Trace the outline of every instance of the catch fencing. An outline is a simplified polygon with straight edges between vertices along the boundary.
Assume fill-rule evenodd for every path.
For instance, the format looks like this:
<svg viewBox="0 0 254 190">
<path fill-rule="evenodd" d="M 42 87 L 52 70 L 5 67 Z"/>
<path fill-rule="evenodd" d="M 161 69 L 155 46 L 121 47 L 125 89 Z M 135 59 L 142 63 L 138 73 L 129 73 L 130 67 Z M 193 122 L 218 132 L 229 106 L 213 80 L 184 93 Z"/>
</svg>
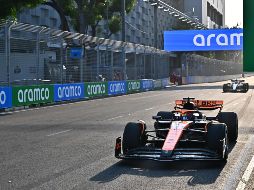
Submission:
<svg viewBox="0 0 254 190">
<path fill-rule="evenodd" d="M 151 47 L 142 45 L 88 36 L 83 34 L 76 33 L 52 29 L 41 26 L 37 26 L 9 21 L 2 21 L 0 24 L 0 82 L 1 86 L 21 85 L 69 83 L 89 82 L 100 81 L 110 81 L 133 80 L 148 78 L 159 79 L 168 77 L 170 72 L 170 53 Z"/>
</svg>

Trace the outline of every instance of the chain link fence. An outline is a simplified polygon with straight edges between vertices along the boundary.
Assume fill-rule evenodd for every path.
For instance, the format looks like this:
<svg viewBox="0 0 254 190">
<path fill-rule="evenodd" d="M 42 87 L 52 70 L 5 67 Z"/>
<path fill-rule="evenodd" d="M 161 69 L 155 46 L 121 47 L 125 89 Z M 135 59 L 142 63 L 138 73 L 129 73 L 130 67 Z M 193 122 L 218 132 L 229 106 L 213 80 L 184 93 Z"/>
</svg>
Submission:
<svg viewBox="0 0 254 190">
<path fill-rule="evenodd" d="M 0 25 L 0 81 L 1 85 L 25 85 L 51 83 L 70 83 L 100 81 L 125 80 L 132 80 L 148 78 L 156 79 L 169 77 L 170 53 L 150 47 L 137 44 L 125 43 L 118 41 L 87 36 L 82 34 L 50 29 L 45 27 L 13 22 L 2 21 Z"/>
<path fill-rule="evenodd" d="M 225 61 L 214 59 L 209 58 L 194 54 L 183 54 L 181 58 L 182 63 L 184 63 L 182 66 L 182 75 L 183 77 L 190 76 L 216 76 L 233 75 L 242 74 L 243 70 L 243 66 L 242 63 L 237 63 L 229 61 Z"/>
</svg>

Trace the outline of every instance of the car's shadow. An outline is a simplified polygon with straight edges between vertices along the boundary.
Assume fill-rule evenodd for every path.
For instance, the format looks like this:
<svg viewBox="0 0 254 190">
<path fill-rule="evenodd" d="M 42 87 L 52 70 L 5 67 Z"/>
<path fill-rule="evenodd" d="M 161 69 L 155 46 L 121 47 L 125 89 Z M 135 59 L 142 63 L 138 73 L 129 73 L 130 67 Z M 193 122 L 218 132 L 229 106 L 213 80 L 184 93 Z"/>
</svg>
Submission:
<svg viewBox="0 0 254 190">
<path fill-rule="evenodd" d="M 151 178 L 156 178 L 177 176 L 181 177 L 184 176 L 188 176 L 192 177 L 187 181 L 188 185 L 193 186 L 197 184 L 211 184 L 215 182 L 217 178 L 220 174 L 224 166 L 220 164 L 213 162 L 203 161 L 205 162 L 186 161 L 170 162 L 164 163 L 152 161 L 120 161 L 94 176 L 89 180 L 96 181 L 100 183 L 106 183 L 112 181 L 116 179 L 122 175 L 145 176 Z M 206 175 L 209 174 L 209 177 Z"/>
<path fill-rule="evenodd" d="M 151 178 L 156 178 L 177 176 L 180 177 L 186 176 L 190 177 L 186 183 L 190 186 L 194 186 L 198 184 L 210 184 L 214 183 L 220 174 L 227 162 L 219 161 L 183 161 L 161 162 L 152 161 L 130 160 L 122 160 L 113 165 L 92 177 L 89 180 L 94 181 L 101 183 L 106 183 L 114 180 L 123 175 L 141 176 L 145 176 Z M 229 149 L 230 153 L 236 144 L 230 144 Z"/>
</svg>

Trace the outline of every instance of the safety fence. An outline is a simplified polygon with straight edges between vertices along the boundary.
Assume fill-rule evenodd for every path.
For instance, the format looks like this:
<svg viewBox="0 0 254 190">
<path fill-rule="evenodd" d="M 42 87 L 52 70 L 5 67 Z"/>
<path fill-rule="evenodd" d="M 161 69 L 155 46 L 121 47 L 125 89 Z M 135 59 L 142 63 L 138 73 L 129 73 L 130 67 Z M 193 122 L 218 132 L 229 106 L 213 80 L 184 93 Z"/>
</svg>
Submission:
<svg viewBox="0 0 254 190">
<path fill-rule="evenodd" d="M 38 26 L 10 21 L 0 21 L 0 86 L 51 84 L 58 84 L 101 81 L 134 80 L 148 78 L 158 79 L 168 77 L 170 72 L 170 61 L 171 53 L 148 46 L 113 40 L 94 37 L 78 33 L 52 29 L 42 26 Z"/>
<path fill-rule="evenodd" d="M 183 54 L 181 58 L 182 60 L 183 65 L 182 70 L 182 75 L 183 77 L 194 76 L 218 76 L 233 75 L 242 74 L 243 70 L 243 66 L 242 62 L 240 63 L 229 61 L 225 61 L 209 58 L 202 56 L 194 54 Z M 236 53 L 240 53 L 240 51 Z"/>
<path fill-rule="evenodd" d="M 153 80 L 149 79 L 137 80 L 119 81 L 99 82 L 76 83 L 66 84 L 51 84 L 20 86 L 4 87 L 0 87 L 0 109 L 4 110 L 4 109 L 8 108 L 24 106 L 33 106 L 47 104 L 52 104 L 64 101 L 74 101 L 86 99 L 91 99 L 97 97 L 113 96 L 118 95 L 128 94 L 145 91 L 164 88 L 169 85 L 169 81 L 167 77 L 163 79 Z"/>
</svg>

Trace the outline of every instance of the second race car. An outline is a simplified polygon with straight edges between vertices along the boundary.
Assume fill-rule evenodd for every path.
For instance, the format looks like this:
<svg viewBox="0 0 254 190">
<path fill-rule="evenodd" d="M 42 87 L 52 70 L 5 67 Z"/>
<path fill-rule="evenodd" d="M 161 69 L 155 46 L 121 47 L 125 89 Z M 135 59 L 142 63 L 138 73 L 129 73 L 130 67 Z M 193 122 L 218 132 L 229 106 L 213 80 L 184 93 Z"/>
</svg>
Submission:
<svg viewBox="0 0 254 190">
<path fill-rule="evenodd" d="M 244 80 L 233 79 L 232 78 L 231 83 L 229 83 L 223 84 L 223 92 L 247 92 L 249 89 L 249 85 L 247 82 L 246 84 Z"/>
</svg>

